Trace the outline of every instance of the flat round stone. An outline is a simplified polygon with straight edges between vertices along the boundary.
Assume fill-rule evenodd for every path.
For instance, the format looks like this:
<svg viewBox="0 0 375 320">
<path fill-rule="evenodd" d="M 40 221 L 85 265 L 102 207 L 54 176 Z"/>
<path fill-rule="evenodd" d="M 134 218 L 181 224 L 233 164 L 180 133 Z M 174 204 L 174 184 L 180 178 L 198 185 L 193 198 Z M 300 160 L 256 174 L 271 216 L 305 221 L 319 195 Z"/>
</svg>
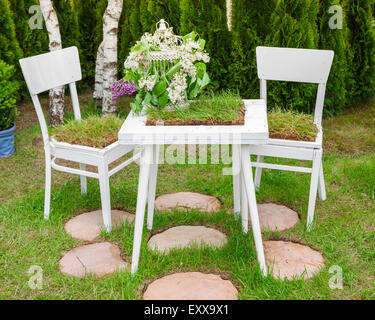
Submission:
<svg viewBox="0 0 375 320">
<path fill-rule="evenodd" d="M 71 219 L 65 224 L 65 228 L 66 232 L 70 234 L 74 238 L 82 240 L 91 241 L 98 237 L 103 227 L 103 219 L 101 210 L 96 210 L 98 211 L 89 212 L 81 214 Z M 112 210 L 111 213 L 112 222 L 112 226 L 115 227 L 127 221 L 131 223 L 134 219 L 134 215 L 123 211 L 116 210 Z"/>
<path fill-rule="evenodd" d="M 302 278 L 307 279 L 313 277 L 322 268 L 324 268 L 324 259 L 321 253 L 318 252 L 309 247 L 297 243 L 282 241 L 264 241 L 265 258 L 268 268 L 273 268 L 273 277 L 282 279 L 286 278 L 290 280 L 294 278 Z"/>
<path fill-rule="evenodd" d="M 180 210 L 189 210 L 196 209 L 202 212 L 207 212 L 211 213 L 220 210 L 221 204 L 219 200 L 215 197 L 198 193 L 188 192 L 178 192 L 180 193 L 175 193 L 163 195 L 159 196 L 155 201 L 155 209 L 159 211 L 166 211 L 171 212 L 175 209 Z"/>
<path fill-rule="evenodd" d="M 199 248 L 203 244 L 216 247 L 221 247 L 227 243 L 227 239 L 226 235 L 219 231 L 214 229 L 202 226 L 178 226 L 169 229 L 161 233 L 152 236 L 148 243 L 149 248 L 153 250 L 157 250 L 161 252 L 167 252 L 171 249 L 176 248 L 184 248 L 189 247 L 195 245 Z"/>
<path fill-rule="evenodd" d="M 297 213 L 289 208 L 285 206 L 271 203 L 267 203 L 263 204 L 258 204 L 258 211 L 261 229 L 265 231 L 283 231 L 291 228 L 295 226 L 299 221 L 299 217 Z"/>
<path fill-rule="evenodd" d="M 120 255 L 120 250 L 118 246 L 108 242 L 104 242 L 100 243 L 96 243 L 82 246 L 73 249 L 64 255 L 59 261 L 60 271 L 65 274 L 72 276 L 81 278 L 88 274 L 92 274 L 99 277 L 112 273 L 120 269 L 128 268 L 129 264 L 123 261 Z"/>
<path fill-rule="evenodd" d="M 229 280 L 223 280 L 220 276 L 212 274 L 205 274 L 197 272 L 189 272 L 187 273 L 178 273 L 166 276 L 151 283 L 148 287 L 144 294 L 144 300 L 238 300 L 238 291 Z"/>
</svg>

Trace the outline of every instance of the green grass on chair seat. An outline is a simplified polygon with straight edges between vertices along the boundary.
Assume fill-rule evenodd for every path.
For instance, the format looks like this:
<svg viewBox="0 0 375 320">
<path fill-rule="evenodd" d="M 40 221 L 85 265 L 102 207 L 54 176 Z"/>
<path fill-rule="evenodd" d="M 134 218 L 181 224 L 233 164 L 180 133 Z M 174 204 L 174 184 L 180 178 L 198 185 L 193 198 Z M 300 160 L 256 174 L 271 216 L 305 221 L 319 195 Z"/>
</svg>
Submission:
<svg viewBox="0 0 375 320">
<path fill-rule="evenodd" d="M 98 148 L 104 148 L 118 140 L 118 133 L 124 120 L 114 115 L 103 117 L 96 115 L 91 115 L 85 119 L 78 121 L 74 120 L 62 125 L 57 126 L 51 129 L 51 134 L 56 141 L 79 145 L 81 145 Z"/>
<path fill-rule="evenodd" d="M 279 109 L 275 109 L 268 112 L 268 118 L 269 130 L 270 138 L 291 140 L 308 141 L 315 141 L 318 130 L 314 123 L 313 116 L 301 113 L 290 111 L 286 111 Z"/>
</svg>

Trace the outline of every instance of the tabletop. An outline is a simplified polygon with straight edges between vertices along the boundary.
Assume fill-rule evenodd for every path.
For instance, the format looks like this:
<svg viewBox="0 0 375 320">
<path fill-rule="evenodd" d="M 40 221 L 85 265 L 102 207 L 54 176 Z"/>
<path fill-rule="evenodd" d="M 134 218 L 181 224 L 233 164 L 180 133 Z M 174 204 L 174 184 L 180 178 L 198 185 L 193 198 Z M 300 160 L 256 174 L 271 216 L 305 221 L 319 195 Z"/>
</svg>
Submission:
<svg viewBox="0 0 375 320">
<path fill-rule="evenodd" d="M 147 116 L 140 116 L 136 115 L 131 111 L 121 128 L 119 132 L 119 144 L 131 145 L 174 144 L 263 144 L 267 143 L 269 137 L 267 117 L 267 110 L 265 101 L 260 99 L 255 100 L 243 100 L 246 108 L 244 125 L 228 125 L 208 126 L 204 125 L 190 126 L 165 126 L 161 125 L 155 126 L 146 126 Z"/>
</svg>

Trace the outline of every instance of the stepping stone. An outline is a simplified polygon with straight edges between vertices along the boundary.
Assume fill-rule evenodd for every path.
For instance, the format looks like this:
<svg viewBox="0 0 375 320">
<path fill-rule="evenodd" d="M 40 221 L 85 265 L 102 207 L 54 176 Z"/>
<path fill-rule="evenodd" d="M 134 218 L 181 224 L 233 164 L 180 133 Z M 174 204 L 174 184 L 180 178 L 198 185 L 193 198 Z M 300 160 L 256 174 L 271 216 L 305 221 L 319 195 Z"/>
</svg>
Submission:
<svg viewBox="0 0 375 320">
<path fill-rule="evenodd" d="M 160 252 L 167 252 L 173 248 L 184 248 L 192 246 L 194 244 L 198 246 L 198 249 L 203 244 L 216 247 L 221 247 L 227 243 L 227 239 L 226 235 L 219 231 L 214 229 L 201 226 L 178 226 L 169 229 L 161 233 L 152 236 L 148 243 L 149 248 L 152 250 L 156 250 Z"/>
<path fill-rule="evenodd" d="M 74 249 L 65 254 L 59 261 L 60 269 L 61 272 L 70 276 L 81 278 L 88 274 L 93 274 L 98 277 L 100 277 L 114 272 L 120 269 L 128 268 L 129 264 L 123 261 L 120 255 L 120 251 L 119 247 L 108 242 L 103 242 L 101 243 L 97 243 L 81 246 Z"/>
<path fill-rule="evenodd" d="M 308 247 L 297 243 L 282 241 L 264 241 L 265 258 L 268 268 L 273 268 L 273 274 L 274 278 L 279 278 L 283 279 L 286 278 L 290 280 L 294 278 L 299 278 L 303 277 L 305 279 L 312 278 L 322 268 L 324 268 L 324 259 L 322 254 Z"/>
<path fill-rule="evenodd" d="M 70 234 L 74 238 L 82 240 L 91 241 L 98 237 L 103 227 L 103 222 L 102 213 L 101 209 L 96 211 L 81 214 L 71 219 L 65 224 L 65 228 L 66 232 Z M 123 211 L 116 210 L 112 210 L 111 214 L 112 222 L 112 226 L 115 227 L 127 221 L 131 223 L 134 219 L 134 215 Z"/>
<path fill-rule="evenodd" d="M 215 197 L 198 193 L 188 192 L 178 192 L 180 193 L 175 193 L 163 195 L 159 196 L 155 201 L 155 209 L 158 211 L 164 211 L 171 212 L 175 209 L 180 210 L 186 210 L 197 209 L 203 212 L 207 212 L 211 213 L 220 210 L 221 204 L 219 200 Z"/>
<path fill-rule="evenodd" d="M 189 272 L 187 273 L 177 273 L 166 276 L 151 283 L 148 287 L 144 294 L 143 300 L 238 300 L 238 291 L 229 280 L 223 280 L 220 276 L 212 274 L 205 274 L 197 272 Z"/>
<path fill-rule="evenodd" d="M 299 217 L 297 213 L 289 208 L 285 206 L 271 203 L 266 203 L 258 205 L 258 211 L 261 228 L 264 231 L 280 231 L 280 232 L 293 227 L 299 222 Z"/>
</svg>

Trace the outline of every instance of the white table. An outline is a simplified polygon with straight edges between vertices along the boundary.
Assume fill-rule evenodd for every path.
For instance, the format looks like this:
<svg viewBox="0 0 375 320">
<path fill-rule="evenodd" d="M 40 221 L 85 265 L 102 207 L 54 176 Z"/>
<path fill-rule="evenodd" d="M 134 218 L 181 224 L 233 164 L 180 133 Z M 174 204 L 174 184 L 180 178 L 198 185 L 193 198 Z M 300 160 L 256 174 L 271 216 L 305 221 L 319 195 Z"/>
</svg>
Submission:
<svg viewBox="0 0 375 320">
<path fill-rule="evenodd" d="M 259 265 L 264 275 L 266 275 L 266 267 L 256 200 L 250 156 L 250 145 L 265 144 L 269 139 L 266 107 L 265 100 L 244 100 L 246 108 L 244 125 L 234 126 L 146 126 L 147 116 L 138 116 L 130 112 L 119 133 L 119 143 L 125 145 L 143 145 L 140 167 L 133 248 L 132 265 L 131 270 L 132 274 L 137 273 L 146 204 L 148 203 L 147 227 L 151 230 L 153 224 L 154 204 L 157 178 L 159 151 L 159 146 L 174 144 L 195 144 L 232 145 L 232 160 L 234 195 L 234 206 L 236 217 L 241 213 L 243 232 L 248 233 L 248 207 L 250 212 L 252 227 Z"/>
</svg>

